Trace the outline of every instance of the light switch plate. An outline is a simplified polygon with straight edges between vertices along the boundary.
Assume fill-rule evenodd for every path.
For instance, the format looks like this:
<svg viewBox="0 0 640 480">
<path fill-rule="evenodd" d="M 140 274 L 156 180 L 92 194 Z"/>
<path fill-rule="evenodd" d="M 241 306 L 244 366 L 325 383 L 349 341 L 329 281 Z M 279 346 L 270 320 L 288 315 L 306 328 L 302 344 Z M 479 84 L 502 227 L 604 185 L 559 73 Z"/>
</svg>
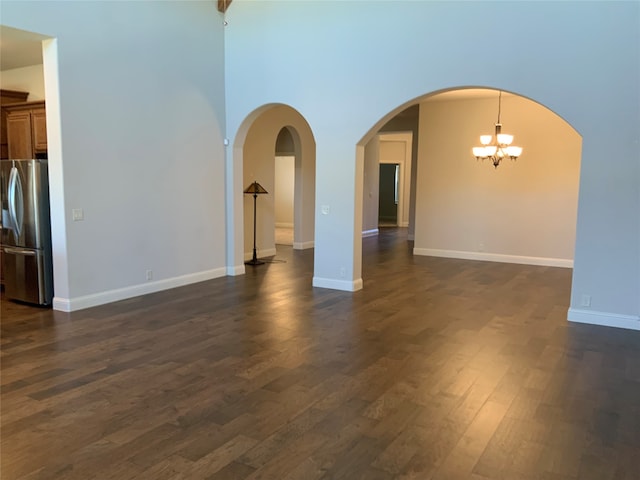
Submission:
<svg viewBox="0 0 640 480">
<path fill-rule="evenodd" d="M 72 211 L 72 215 L 73 221 L 82 221 L 84 220 L 84 216 L 83 209 L 73 209 Z"/>
</svg>

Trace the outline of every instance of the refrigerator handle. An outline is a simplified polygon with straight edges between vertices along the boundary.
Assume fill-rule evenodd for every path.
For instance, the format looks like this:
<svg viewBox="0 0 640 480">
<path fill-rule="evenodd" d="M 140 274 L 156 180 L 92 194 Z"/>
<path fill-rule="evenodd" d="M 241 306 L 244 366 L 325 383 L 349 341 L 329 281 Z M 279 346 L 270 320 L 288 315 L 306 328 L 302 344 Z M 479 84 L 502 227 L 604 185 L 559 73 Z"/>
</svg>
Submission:
<svg viewBox="0 0 640 480">
<path fill-rule="evenodd" d="M 13 166 L 10 173 L 8 187 L 8 192 L 9 214 L 16 239 L 21 235 L 23 220 L 23 203 L 24 203 L 22 187 L 18 169 L 14 166 Z"/>
<path fill-rule="evenodd" d="M 4 253 L 8 254 L 12 254 L 26 256 L 36 256 L 37 254 L 35 251 L 31 250 L 16 249 L 9 247 L 5 247 L 4 249 Z"/>
</svg>

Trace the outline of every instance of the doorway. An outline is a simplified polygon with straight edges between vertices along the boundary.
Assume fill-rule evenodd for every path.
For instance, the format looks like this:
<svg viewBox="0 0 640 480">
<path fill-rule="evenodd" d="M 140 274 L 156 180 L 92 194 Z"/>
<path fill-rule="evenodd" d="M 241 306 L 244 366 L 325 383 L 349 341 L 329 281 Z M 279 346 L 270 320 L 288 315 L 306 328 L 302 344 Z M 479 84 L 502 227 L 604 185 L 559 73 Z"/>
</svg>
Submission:
<svg viewBox="0 0 640 480">
<path fill-rule="evenodd" d="M 57 40 L 46 35 L 14 28 L 0 24 L 0 35 L 7 44 L 7 49 L 3 51 L 2 80 L 1 89 L 28 92 L 27 102 L 46 102 L 44 119 L 37 113 L 41 125 L 46 124 L 46 157 L 48 161 L 48 178 L 52 247 L 52 261 L 54 292 L 52 306 L 53 310 L 70 311 L 69 299 L 68 271 L 66 241 L 61 143 L 60 133 L 58 55 Z M 39 156 L 45 156 L 43 151 Z"/>
<path fill-rule="evenodd" d="M 275 218 L 275 236 L 276 250 L 278 245 L 293 246 L 294 236 L 294 200 L 295 178 L 295 156 L 288 155 L 284 156 L 276 155 L 275 160 L 274 206 Z"/>
<path fill-rule="evenodd" d="M 274 204 L 275 228 L 275 238 L 276 250 L 278 245 L 293 246 L 294 242 L 295 204 L 295 190 L 296 178 L 295 174 L 296 158 L 296 152 L 295 141 L 291 130 L 287 127 L 283 127 L 279 132 L 276 139 L 275 152 Z"/>
<path fill-rule="evenodd" d="M 399 177 L 400 165 L 396 163 L 381 163 L 379 166 L 380 170 L 379 175 L 379 194 L 378 217 L 378 224 L 380 227 L 389 226 L 398 226 Z"/>
<path fill-rule="evenodd" d="M 257 180 L 269 193 L 262 196 L 257 206 L 256 247 L 258 258 L 277 255 L 277 245 L 285 244 L 295 250 L 302 250 L 314 247 L 315 207 L 315 141 L 308 123 L 297 111 L 286 105 L 277 104 L 265 106 L 255 111 L 245 121 L 236 139 L 234 158 L 242 167 L 243 186 Z M 248 197 L 244 202 L 242 219 L 243 227 L 243 249 L 240 257 L 245 261 L 251 259 L 253 246 L 253 204 Z M 290 240 L 282 240 L 278 235 L 280 228 L 286 228 Z M 234 272 L 243 273 L 245 268 L 236 268 Z"/>
</svg>

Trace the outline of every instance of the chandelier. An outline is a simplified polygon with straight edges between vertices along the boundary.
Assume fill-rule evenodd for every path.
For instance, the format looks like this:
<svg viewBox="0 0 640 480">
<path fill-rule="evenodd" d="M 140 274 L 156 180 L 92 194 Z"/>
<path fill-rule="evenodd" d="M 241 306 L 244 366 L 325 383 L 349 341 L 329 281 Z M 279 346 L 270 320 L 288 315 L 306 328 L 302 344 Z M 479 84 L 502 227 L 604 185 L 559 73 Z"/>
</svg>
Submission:
<svg viewBox="0 0 640 480">
<path fill-rule="evenodd" d="M 504 158 L 509 158 L 514 161 L 520 156 L 523 150 L 522 147 L 512 146 L 513 135 L 506 134 L 501 132 L 502 124 L 500 123 L 501 103 L 502 90 L 499 94 L 498 118 L 495 124 L 495 135 L 480 135 L 480 141 L 483 146 L 477 147 L 473 147 L 473 154 L 477 160 L 483 160 L 487 159 L 491 160 L 495 168 L 496 168 Z"/>
</svg>

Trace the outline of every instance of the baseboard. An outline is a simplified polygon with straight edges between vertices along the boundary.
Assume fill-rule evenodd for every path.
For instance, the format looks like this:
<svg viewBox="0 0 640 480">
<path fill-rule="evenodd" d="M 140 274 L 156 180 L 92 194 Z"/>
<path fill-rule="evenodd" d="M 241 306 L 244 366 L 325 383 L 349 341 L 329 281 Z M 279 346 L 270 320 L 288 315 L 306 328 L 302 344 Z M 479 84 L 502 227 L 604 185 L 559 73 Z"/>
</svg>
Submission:
<svg viewBox="0 0 640 480">
<path fill-rule="evenodd" d="M 245 274 L 246 270 L 244 264 L 240 265 L 232 266 L 227 266 L 226 269 L 226 275 L 229 276 L 235 276 Z"/>
<path fill-rule="evenodd" d="M 293 249 L 298 250 L 302 250 L 314 248 L 316 242 L 312 241 L 308 241 L 306 242 L 294 242 L 293 245 Z"/>
<path fill-rule="evenodd" d="M 331 289 L 337 290 L 348 291 L 352 292 L 360 290 L 363 288 L 363 282 L 361 278 L 353 281 L 341 280 L 317 277 L 313 277 L 312 285 L 315 287 Z"/>
<path fill-rule="evenodd" d="M 71 310 L 71 302 L 68 298 L 54 297 L 52 301 L 52 306 L 53 310 L 66 312 L 70 312 Z"/>
<path fill-rule="evenodd" d="M 221 277 L 226 275 L 227 269 L 223 267 L 202 272 L 156 281 L 108 291 L 69 299 L 56 297 L 53 300 L 53 309 L 58 311 L 71 312 L 118 301 L 138 296 L 157 292 L 190 284 Z"/>
<path fill-rule="evenodd" d="M 409 222 L 406 222 L 402 221 L 404 222 L 399 222 L 398 226 L 402 228 L 408 228 L 409 224 Z"/>
<path fill-rule="evenodd" d="M 612 313 L 570 308 L 568 311 L 568 320 L 572 322 L 589 324 L 627 329 L 636 330 L 640 330 L 640 316 L 615 314 Z"/>
<path fill-rule="evenodd" d="M 274 247 L 275 248 L 267 249 L 257 250 L 256 254 L 258 258 L 274 256 L 276 255 L 276 248 Z M 245 252 L 244 255 L 244 261 L 248 261 L 252 259 L 253 257 L 253 252 Z"/>
<path fill-rule="evenodd" d="M 379 234 L 379 229 L 377 228 L 374 229 L 362 231 L 362 236 L 363 238 L 373 236 L 375 236 Z"/>
<path fill-rule="evenodd" d="M 285 228 L 292 229 L 294 228 L 294 224 L 292 223 L 282 223 L 276 222 L 275 225 L 276 228 Z"/>
<path fill-rule="evenodd" d="M 498 254 L 482 252 L 473 252 L 420 248 L 413 248 L 413 254 L 418 255 L 440 257 L 473 260 L 533 265 L 558 267 L 569 268 L 573 268 L 573 260 L 569 259 L 534 257 L 511 255 Z"/>
</svg>

